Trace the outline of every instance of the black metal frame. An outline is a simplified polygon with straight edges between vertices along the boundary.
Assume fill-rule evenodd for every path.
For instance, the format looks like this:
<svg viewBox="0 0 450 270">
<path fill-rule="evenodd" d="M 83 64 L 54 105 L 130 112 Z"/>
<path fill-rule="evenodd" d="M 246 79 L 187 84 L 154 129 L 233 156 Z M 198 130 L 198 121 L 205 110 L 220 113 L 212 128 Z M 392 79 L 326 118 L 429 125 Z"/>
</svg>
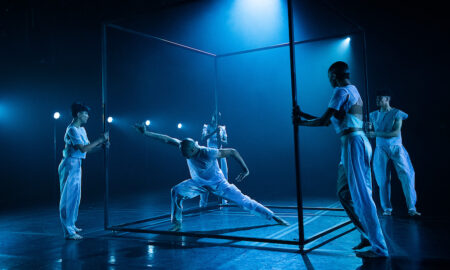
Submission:
<svg viewBox="0 0 450 270">
<path fill-rule="evenodd" d="M 301 189 L 299 143 L 299 137 L 298 126 L 293 125 L 294 135 L 295 160 L 296 176 L 297 206 L 267 206 L 274 209 L 297 209 L 298 221 L 299 240 L 284 240 L 264 238 L 195 233 L 191 232 L 177 232 L 158 230 L 133 228 L 129 228 L 128 226 L 146 222 L 169 218 L 170 214 L 163 215 L 142 220 L 116 225 L 110 225 L 109 218 L 109 190 L 108 149 L 104 148 L 104 166 L 105 188 L 104 213 L 104 229 L 116 232 L 123 232 L 146 233 L 165 235 L 182 236 L 202 238 L 210 238 L 240 241 L 245 241 L 292 245 L 298 245 L 300 253 L 306 253 L 322 246 L 356 229 L 357 228 L 353 227 L 318 244 L 305 250 L 305 245 L 310 243 L 323 237 L 350 224 L 350 220 L 343 222 L 318 233 L 306 239 L 304 233 L 303 214 L 303 210 L 345 211 L 341 208 L 311 207 L 303 207 L 303 198 Z M 247 50 L 222 54 L 218 55 L 144 33 L 130 29 L 111 23 L 102 23 L 102 30 L 102 97 L 103 119 L 103 128 L 106 132 L 108 124 L 106 120 L 107 116 L 107 31 L 108 27 L 155 40 L 177 47 L 208 56 L 213 57 L 214 61 L 215 85 L 215 113 L 218 114 L 217 67 L 217 59 L 223 57 L 282 47 L 289 46 L 290 50 L 290 62 L 292 97 L 293 107 L 298 106 L 296 74 L 295 65 L 295 53 L 294 46 L 300 44 L 333 39 L 340 38 L 355 34 L 363 34 L 363 42 L 364 74 L 365 83 L 366 105 L 365 118 L 368 114 L 368 87 L 366 45 L 366 38 L 364 29 L 347 18 L 335 10 L 338 14 L 351 24 L 357 27 L 358 31 L 351 32 L 338 35 L 330 36 L 299 41 L 294 41 L 293 24 L 293 15 L 292 0 L 287 0 L 288 8 L 289 32 L 289 43 L 285 43 Z M 194 213 L 212 210 L 218 210 L 224 207 L 235 207 L 235 205 L 218 205 L 202 208 L 195 208 L 184 211 L 184 214 Z"/>
</svg>

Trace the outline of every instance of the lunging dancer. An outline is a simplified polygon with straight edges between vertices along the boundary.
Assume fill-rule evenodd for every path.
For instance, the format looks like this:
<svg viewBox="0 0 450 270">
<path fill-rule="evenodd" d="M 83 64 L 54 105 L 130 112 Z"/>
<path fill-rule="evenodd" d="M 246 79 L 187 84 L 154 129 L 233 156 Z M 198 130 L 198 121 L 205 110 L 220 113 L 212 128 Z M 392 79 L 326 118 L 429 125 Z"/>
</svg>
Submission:
<svg viewBox="0 0 450 270">
<path fill-rule="evenodd" d="M 184 200 L 196 197 L 203 193 L 208 192 L 233 202 L 244 209 L 253 213 L 261 216 L 268 220 L 273 220 L 282 225 L 288 225 L 288 223 L 276 215 L 270 210 L 244 194 L 234 185 L 227 182 L 222 171 L 219 167 L 217 159 L 232 157 L 238 161 L 244 171 L 235 178 L 238 183 L 249 175 L 249 171 L 244 161 L 238 152 L 233 148 L 218 149 L 201 146 L 195 141 L 189 138 L 181 140 L 165 135 L 147 131 L 145 124 L 135 124 L 136 130 L 145 136 L 165 143 L 176 147 L 180 150 L 182 155 L 187 159 L 187 163 L 190 171 L 191 179 L 186 180 L 178 184 L 171 189 L 171 220 L 173 224 L 171 231 L 179 231 L 182 226 L 182 205 Z"/>
<path fill-rule="evenodd" d="M 370 160 L 372 153 L 372 148 L 363 130 L 363 103 L 357 88 L 350 81 L 349 67 L 346 63 L 339 61 L 331 65 L 328 71 L 329 81 L 334 89 L 332 97 L 327 110 L 321 117 L 315 117 L 300 111 L 297 105 L 293 112 L 294 124 L 305 126 L 327 126 L 331 121 L 341 141 L 341 161 L 339 165 L 338 196 L 345 210 L 362 235 L 362 242 L 354 248 L 358 257 L 388 257 L 388 251 L 377 214 L 377 210 L 372 196 Z M 301 117 L 308 119 L 302 121 Z"/>
</svg>

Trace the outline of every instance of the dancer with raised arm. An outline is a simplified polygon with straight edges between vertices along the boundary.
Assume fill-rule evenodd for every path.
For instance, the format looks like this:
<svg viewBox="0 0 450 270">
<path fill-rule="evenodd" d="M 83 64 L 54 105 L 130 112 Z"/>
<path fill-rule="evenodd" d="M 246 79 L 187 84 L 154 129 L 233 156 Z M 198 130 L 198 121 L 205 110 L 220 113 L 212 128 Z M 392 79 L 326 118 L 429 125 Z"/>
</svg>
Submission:
<svg viewBox="0 0 450 270">
<path fill-rule="evenodd" d="M 238 183 L 249 175 L 249 171 L 243 159 L 237 150 L 230 148 L 218 149 L 201 146 L 191 138 L 187 138 L 182 140 L 165 135 L 147 131 L 145 124 L 136 124 L 135 129 L 145 136 L 165 143 L 176 147 L 187 160 L 191 178 L 178 184 L 171 189 L 171 222 L 174 224 L 170 231 L 179 231 L 182 227 L 182 218 L 183 200 L 190 199 L 196 197 L 206 192 L 210 192 L 218 196 L 233 202 L 240 207 L 252 213 L 259 215 L 268 220 L 273 220 L 282 225 L 289 225 L 286 221 L 276 216 L 273 212 L 256 201 L 245 195 L 234 185 L 227 182 L 222 171 L 219 167 L 217 160 L 221 158 L 228 158 L 233 157 L 241 166 L 243 170 L 235 179 Z"/>
</svg>

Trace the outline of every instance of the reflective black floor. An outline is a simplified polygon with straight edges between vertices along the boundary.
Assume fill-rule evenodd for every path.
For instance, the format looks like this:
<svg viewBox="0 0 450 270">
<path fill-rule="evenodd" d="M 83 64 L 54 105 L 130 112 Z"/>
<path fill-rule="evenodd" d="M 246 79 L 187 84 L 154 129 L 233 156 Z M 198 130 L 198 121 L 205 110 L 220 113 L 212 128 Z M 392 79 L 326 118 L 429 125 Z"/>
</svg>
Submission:
<svg viewBox="0 0 450 270">
<path fill-rule="evenodd" d="M 78 241 L 67 241 L 63 239 L 58 217 L 57 206 L 0 214 L 0 269 L 142 269 L 146 268 L 167 269 L 450 269 L 449 220 L 428 218 L 413 219 L 403 216 L 382 217 L 381 221 L 392 258 L 384 260 L 361 260 L 354 255 L 351 248 L 358 243 L 359 235 L 354 231 L 304 255 L 299 254 L 295 246 L 248 242 L 128 233 L 114 233 L 103 230 L 103 204 L 82 204 L 77 225 L 85 230 L 81 233 L 85 239 Z M 278 214 L 292 223 L 289 227 L 275 226 L 271 223 L 252 216 L 238 209 L 226 209 L 199 214 L 186 215 L 184 230 L 281 239 L 296 239 L 297 235 L 296 217 L 292 211 L 280 210 Z M 151 201 L 122 202 L 119 200 L 113 203 L 111 209 L 111 223 L 117 224 L 167 213 L 168 207 L 164 200 L 154 196 Z M 312 211 L 305 211 L 306 235 L 311 235 L 346 219 L 342 212 Z M 168 224 L 167 219 L 155 223 L 138 225 L 147 228 L 167 229 Z M 336 206 L 336 202 L 323 200 L 309 201 L 304 205 Z M 287 202 L 265 202 L 269 204 L 282 204 Z"/>
</svg>

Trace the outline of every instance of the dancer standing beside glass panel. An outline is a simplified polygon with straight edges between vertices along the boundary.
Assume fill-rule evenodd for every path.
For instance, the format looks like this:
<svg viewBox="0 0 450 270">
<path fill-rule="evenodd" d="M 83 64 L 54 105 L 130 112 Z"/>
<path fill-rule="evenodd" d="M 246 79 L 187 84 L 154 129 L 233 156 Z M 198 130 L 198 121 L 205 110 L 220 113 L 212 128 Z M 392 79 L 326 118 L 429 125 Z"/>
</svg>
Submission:
<svg viewBox="0 0 450 270">
<path fill-rule="evenodd" d="M 77 233 L 83 230 L 75 226 L 78 216 L 78 212 L 81 196 L 82 160 L 86 158 L 86 153 L 100 148 L 104 144 L 109 148 L 109 132 L 105 133 L 98 139 L 91 143 L 88 139 L 84 126 L 87 122 L 89 118 L 89 107 L 80 103 L 74 103 L 71 107 L 73 119 L 67 128 L 64 136 L 65 148 L 63 151 L 63 158 L 58 168 L 60 184 L 60 204 L 59 206 L 60 218 L 63 228 L 64 235 L 66 239 L 77 240 L 83 238 Z"/>
<path fill-rule="evenodd" d="M 338 196 L 344 208 L 351 219 L 360 232 L 362 240 L 360 244 L 355 247 L 357 257 L 388 257 L 388 251 L 377 214 L 377 210 L 372 197 L 371 172 L 370 163 L 372 152 L 371 146 L 363 130 L 363 103 L 357 88 L 350 81 L 349 67 L 346 63 L 339 61 L 330 66 L 328 73 L 328 78 L 334 90 L 327 111 L 320 117 L 315 117 L 300 111 L 298 105 L 293 112 L 294 124 L 305 126 L 326 126 L 332 123 L 341 141 L 341 161 L 339 165 L 338 190 Z"/>
<path fill-rule="evenodd" d="M 213 113 L 210 124 L 204 124 L 202 132 L 202 142 L 206 141 L 206 145 L 211 148 L 220 149 L 228 143 L 228 139 L 225 125 L 219 125 L 218 123 L 221 116 L 220 111 L 217 115 Z M 219 164 L 222 171 L 226 180 L 228 181 L 228 170 L 226 158 L 222 158 L 219 160 Z M 199 204 L 200 207 L 206 207 L 208 202 L 209 192 L 207 192 L 200 195 L 200 199 Z M 221 201 L 222 204 L 227 204 L 227 200 L 222 198 Z"/>
<path fill-rule="evenodd" d="M 372 138 L 376 138 L 376 146 L 373 159 L 373 168 L 376 181 L 379 187 L 380 199 L 381 205 L 383 209 L 383 215 L 391 215 L 392 211 L 392 206 L 390 201 L 391 189 L 391 172 L 388 168 L 388 161 L 391 160 L 395 168 L 403 189 L 408 209 L 409 216 L 420 216 L 421 214 L 417 212 L 415 206 L 417 198 L 415 188 L 415 172 L 408 153 L 402 143 L 401 129 L 403 120 L 407 119 L 409 115 L 398 109 L 390 107 L 391 96 L 386 90 L 381 90 L 377 92 L 377 106 L 380 108 L 370 114 L 370 127 L 373 127 L 373 131 L 369 132 L 368 136 Z"/>
<path fill-rule="evenodd" d="M 182 224 L 182 212 L 184 200 L 194 198 L 204 193 L 209 192 L 215 195 L 233 202 L 240 207 L 252 213 L 259 215 L 268 220 L 273 220 L 282 225 L 290 225 L 285 221 L 277 216 L 270 210 L 241 192 L 234 184 L 229 184 L 218 164 L 218 159 L 232 157 L 240 164 L 243 170 L 236 178 L 237 183 L 241 181 L 249 175 L 249 171 L 239 152 L 231 148 L 218 149 L 201 146 L 195 141 L 189 138 L 181 140 L 165 135 L 147 131 L 145 125 L 135 124 L 136 130 L 145 136 L 178 148 L 182 154 L 187 160 L 191 178 L 178 184 L 171 189 L 171 220 L 173 224 L 171 231 L 180 231 Z"/>
</svg>

